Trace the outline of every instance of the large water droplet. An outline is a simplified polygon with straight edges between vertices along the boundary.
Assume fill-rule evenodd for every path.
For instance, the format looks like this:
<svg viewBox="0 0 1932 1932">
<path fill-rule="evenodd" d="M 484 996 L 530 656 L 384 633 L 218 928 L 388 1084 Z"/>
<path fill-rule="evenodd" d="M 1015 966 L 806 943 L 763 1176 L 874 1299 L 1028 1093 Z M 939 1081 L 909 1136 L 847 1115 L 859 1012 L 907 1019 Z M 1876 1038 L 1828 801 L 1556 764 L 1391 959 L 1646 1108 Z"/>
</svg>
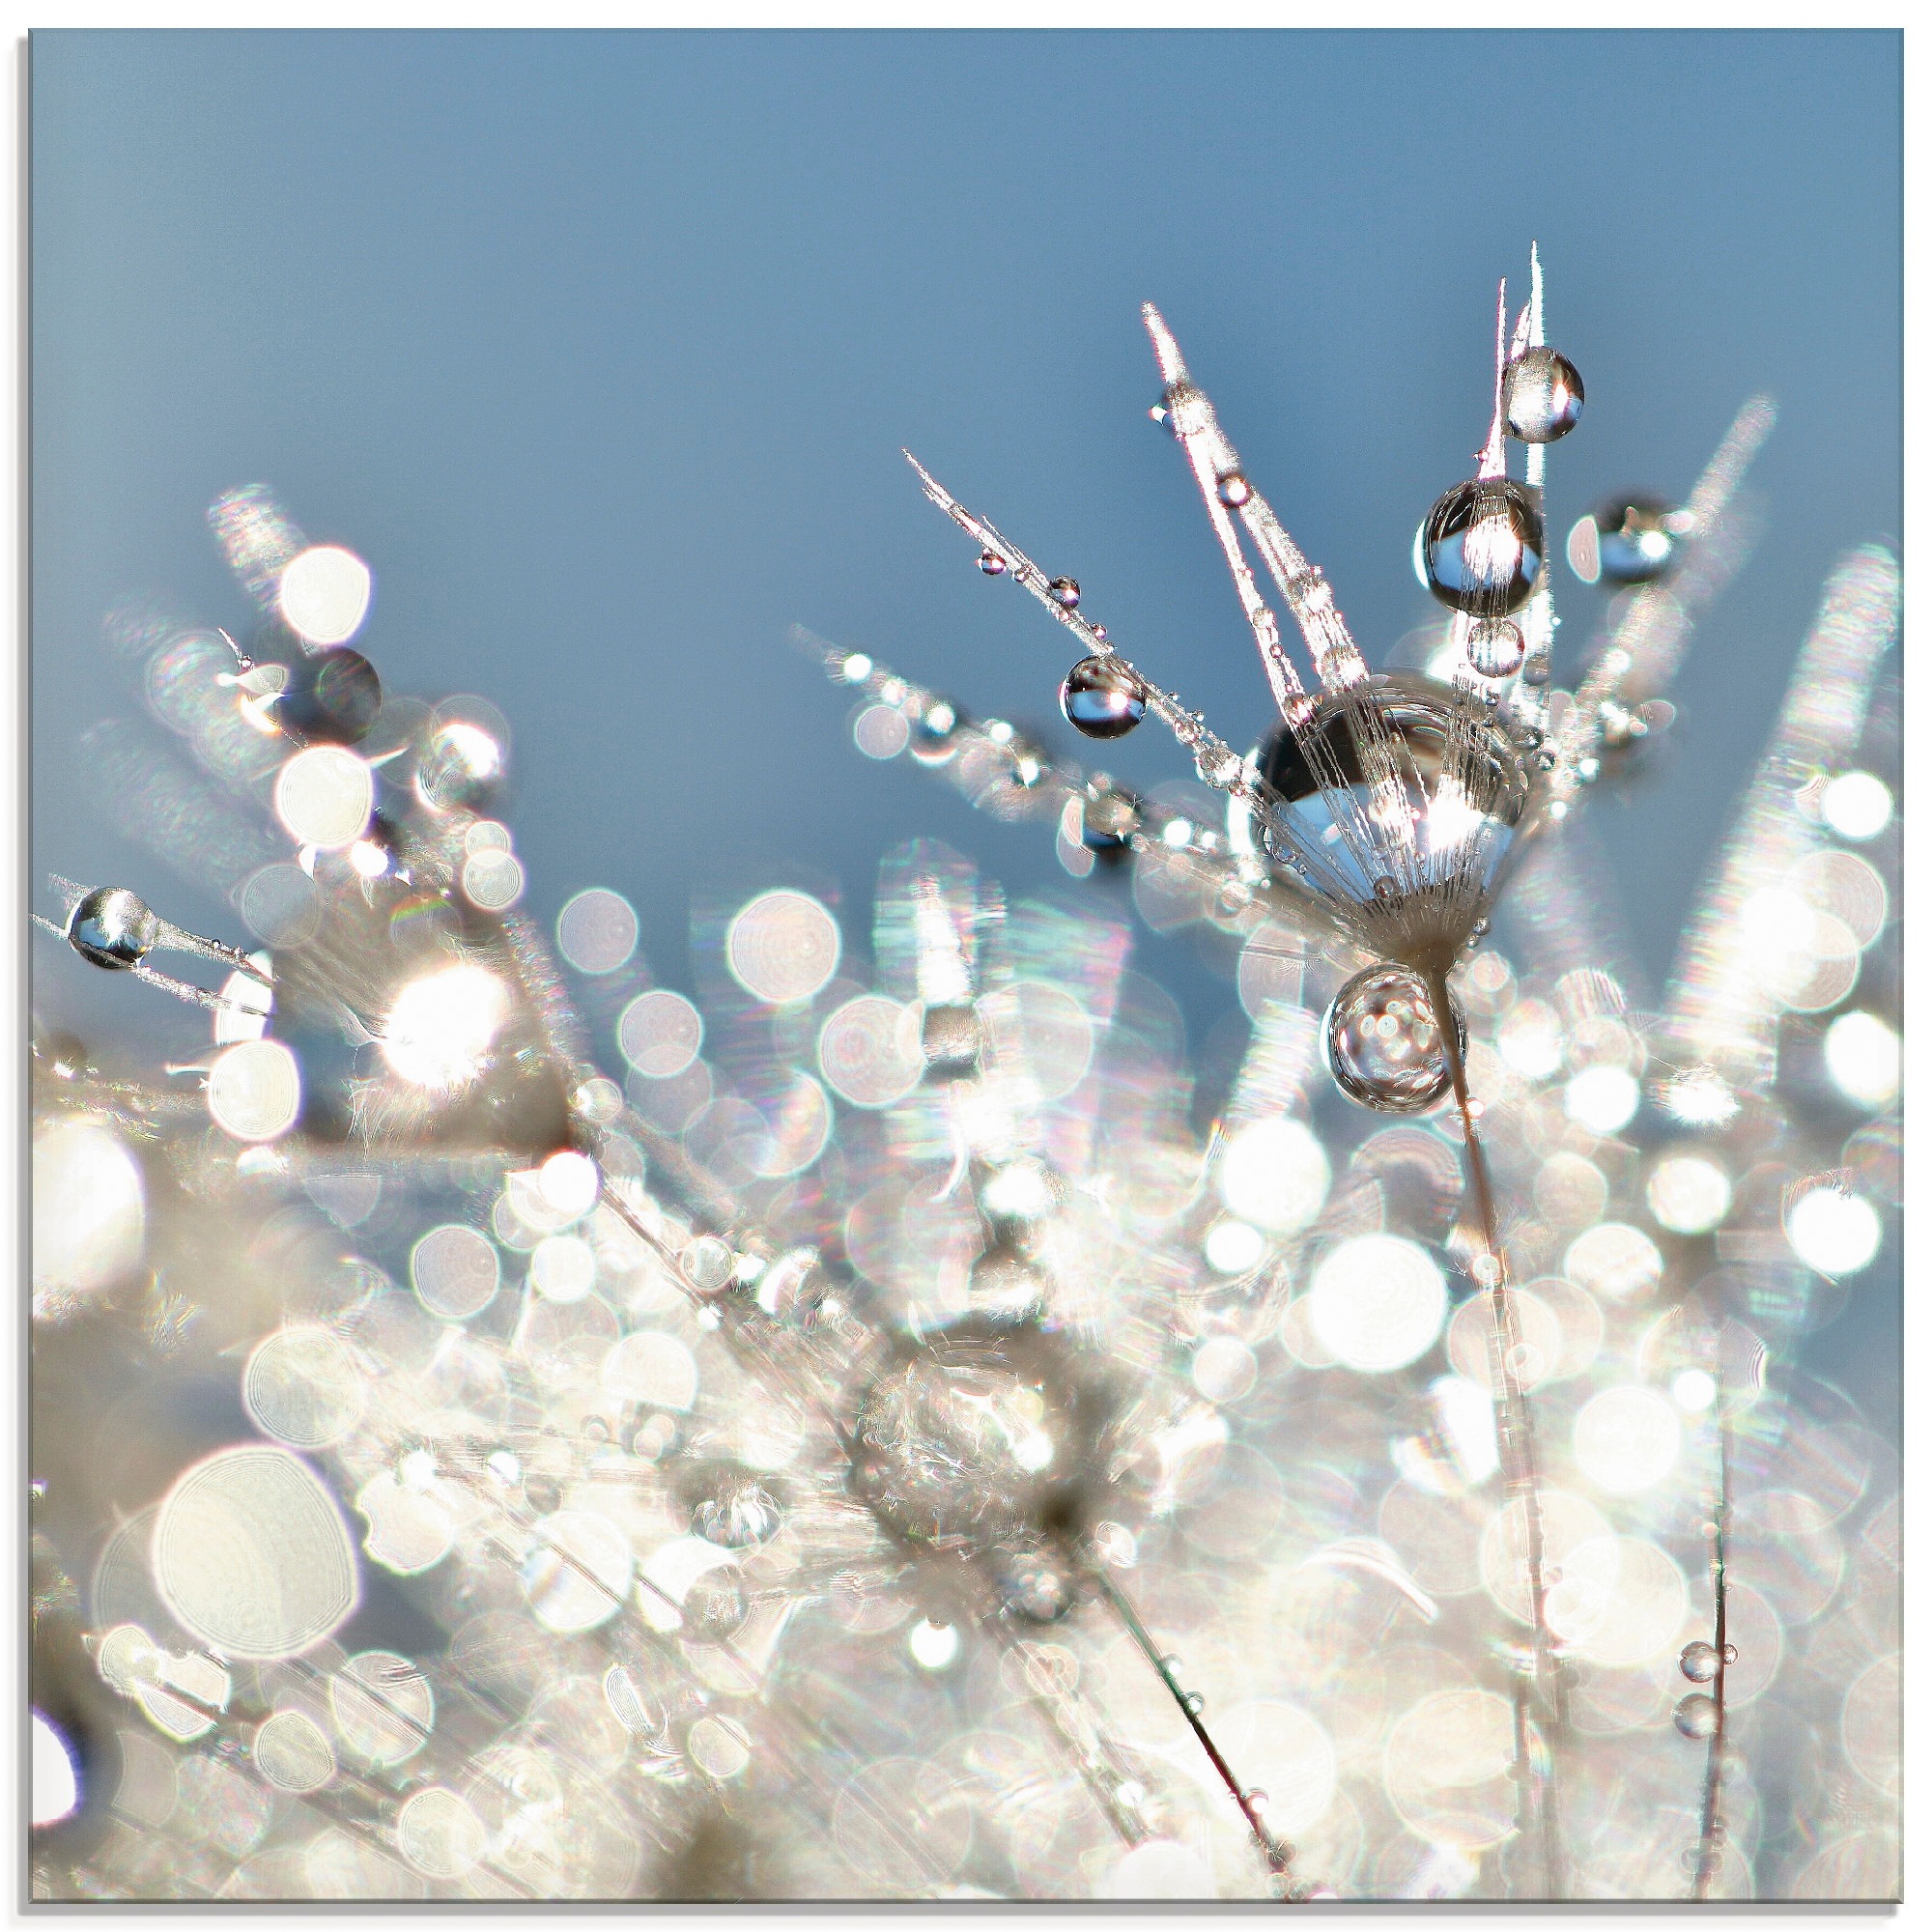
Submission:
<svg viewBox="0 0 1932 1932">
<path fill-rule="evenodd" d="M 1383 963 L 1357 974 L 1339 990 L 1329 1009 L 1324 1028 L 1324 1046 L 1331 1073 L 1344 1095 L 1378 1112 L 1417 1113 L 1435 1104 L 1450 1090 L 1451 1072 L 1428 990 L 1420 977 L 1406 968 Z M 1460 1011 L 1455 1015 L 1460 1038 L 1466 1032 Z"/>
<path fill-rule="evenodd" d="M 1470 667 L 1482 677 L 1499 679 L 1509 676 L 1520 667 L 1525 651 L 1523 634 L 1514 621 L 1506 617 L 1477 619 L 1469 629 L 1465 649 Z"/>
<path fill-rule="evenodd" d="M 1599 579 L 1613 584 L 1632 585 L 1657 582 L 1668 572 L 1678 555 L 1684 521 L 1681 515 L 1656 499 L 1634 497 L 1606 503 L 1593 514 Z"/>
<path fill-rule="evenodd" d="M 692 1510 L 692 1533 L 722 1548 L 736 1549 L 763 1543 L 778 1531 L 783 1517 L 782 1506 L 768 1489 L 748 1474 L 733 1472 L 723 1477 L 709 1495 L 702 1497 Z"/>
<path fill-rule="evenodd" d="M 1714 1736 L 1718 1728 L 1719 1715 L 1716 1699 L 1704 1693 L 1694 1692 L 1684 1697 L 1675 1708 L 1673 1719 L 1677 1728 L 1684 1737 L 1695 1740 L 1706 1740 Z"/>
<path fill-rule="evenodd" d="M 1252 496 L 1252 489 L 1243 473 L 1237 470 L 1232 470 L 1219 475 L 1216 480 L 1216 495 L 1221 503 L 1230 508 L 1237 508 L 1249 501 Z"/>
<path fill-rule="evenodd" d="M 995 577 L 1005 574 L 1007 567 L 1005 561 L 992 550 L 982 550 L 978 559 L 980 570 L 988 576 Z"/>
<path fill-rule="evenodd" d="M 1680 1669 L 1685 1677 L 1694 1683 L 1702 1684 L 1711 1682 L 1717 1675 L 1719 1660 L 1718 1651 L 1712 1644 L 1702 1641 L 1693 1641 L 1684 1647 L 1680 1656 Z"/>
<path fill-rule="evenodd" d="M 1079 605 L 1081 593 L 1077 581 L 1064 576 L 1049 581 L 1048 589 L 1050 594 L 1063 608 L 1073 610 Z"/>
<path fill-rule="evenodd" d="M 1064 715 L 1083 735 L 1101 740 L 1118 738 L 1132 730 L 1145 717 L 1146 703 L 1139 679 L 1118 660 L 1107 656 L 1092 656 L 1075 665 L 1063 683 L 1059 698 Z"/>
<path fill-rule="evenodd" d="M 1425 586 L 1443 604 L 1481 617 L 1497 617 L 1519 609 L 1530 597 L 1540 566 L 1544 538 L 1542 518 L 1524 489 L 1507 477 L 1482 477 L 1460 483 L 1439 497 L 1423 525 L 1417 540 L 1417 567 Z"/>
<path fill-rule="evenodd" d="M 1526 443 L 1547 443 L 1558 440 L 1577 425 L 1585 398 L 1580 375 L 1567 358 L 1548 347 L 1531 348 L 1508 365 L 1504 381 L 1504 412 L 1510 433 Z"/>
<path fill-rule="evenodd" d="M 384 701 L 380 677 L 368 658 L 345 646 L 304 660 L 294 668 L 288 685 L 277 701 L 276 716 L 307 741 L 349 745 L 360 742 L 373 729 Z"/>
<path fill-rule="evenodd" d="M 149 907 L 127 888 L 105 887 L 89 892 L 75 904 L 66 931 L 71 944 L 82 957 L 104 970 L 127 970 L 140 963 L 158 942 L 161 923 Z"/>
<path fill-rule="evenodd" d="M 487 801 L 502 777 L 505 760 L 500 741 L 481 725 L 457 718 L 437 724 L 424 744 L 418 758 L 416 781 L 418 794 L 433 810 L 475 809 Z"/>
<path fill-rule="evenodd" d="M 1110 784 L 1097 785 L 1085 803 L 1082 813 L 1081 840 L 1089 850 L 1104 855 L 1124 853 L 1140 821 L 1140 808 L 1131 795 Z"/>
</svg>

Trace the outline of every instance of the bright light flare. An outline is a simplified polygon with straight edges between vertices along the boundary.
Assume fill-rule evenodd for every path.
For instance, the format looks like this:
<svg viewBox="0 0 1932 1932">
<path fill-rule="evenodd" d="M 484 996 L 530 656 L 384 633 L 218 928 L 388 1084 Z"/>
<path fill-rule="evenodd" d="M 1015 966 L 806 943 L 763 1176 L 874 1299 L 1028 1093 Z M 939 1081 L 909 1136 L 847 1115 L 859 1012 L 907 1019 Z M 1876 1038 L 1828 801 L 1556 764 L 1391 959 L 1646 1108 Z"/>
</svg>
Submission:
<svg viewBox="0 0 1932 1932">
<path fill-rule="evenodd" d="M 1719 1166 L 1700 1154 L 1675 1154 L 1659 1161 L 1646 1185 L 1646 1199 L 1652 1214 L 1660 1226 L 1675 1234 L 1693 1235 L 1709 1232 L 1724 1219 L 1732 1199 L 1731 1181 Z"/>
<path fill-rule="evenodd" d="M 33 1269 L 36 1297 L 51 1293 L 91 1293 L 119 1279 L 140 1260 L 145 1236 L 145 1192 L 140 1168 L 121 1138 L 105 1127 L 87 1121 L 72 1121 L 45 1130 L 35 1137 L 33 1166 Z"/>
<path fill-rule="evenodd" d="M 31 1779 L 32 1824 L 37 1827 L 54 1824 L 71 1815 L 80 1804 L 79 1765 L 61 1732 L 36 1709 L 32 1713 Z"/>
<path fill-rule="evenodd" d="M 458 1091 L 477 1078 L 506 1017 L 507 998 L 503 984 L 480 966 L 459 965 L 437 971 L 406 986 L 393 1006 L 379 1041 L 392 1071 L 409 1083 L 434 1093 Z"/>
<path fill-rule="evenodd" d="M 1306 1226 L 1320 1211 L 1331 1182 L 1329 1157 L 1311 1129 L 1299 1121 L 1281 1118 L 1255 1122 L 1237 1130 L 1228 1141 L 1219 1163 L 1216 1185 L 1230 1212 L 1264 1231 L 1284 1235 Z"/>
<path fill-rule="evenodd" d="M 1566 1085 L 1564 1101 L 1567 1117 L 1600 1136 L 1616 1133 L 1633 1120 L 1641 1094 L 1637 1079 L 1625 1067 L 1602 1064 L 1579 1072 Z"/>
<path fill-rule="evenodd" d="M 286 565 L 281 574 L 277 602 L 283 619 L 306 643 L 322 647 L 340 645 L 355 636 L 365 620 L 372 598 L 373 581 L 369 567 L 355 554 L 339 546 L 324 545 L 305 549 Z"/>
<path fill-rule="evenodd" d="M 1883 1224 L 1875 1207 L 1861 1196 L 1826 1183 L 1801 1194 L 1785 1211 L 1785 1232 L 1791 1246 L 1804 1264 L 1821 1274 L 1835 1278 L 1859 1272 L 1876 1257 L 1883 1237 Z"/>
<path fill-rule="evenodd" d="M 1447 1290 L 1441 1271 L 1420 1243 L 1389 1235 L 1363 1235 L 1334 1246 L 1316 1270 L 1310 1292 L 1310 1316 L 1317 1337 L 1340 1362 L 1362 1373 L 1385 1373 L 1406 1366 L 1423 1354 L 1441 1333 L 1447 1307 Z"/>
<path fill-rule="evenodd" d="M 1826 1066 L 1832 1080 L 1844 1096 L 1858 1105 L 1878 1108 L 1889 1105 L 1898 1093 L 1903 1073 L 1900 1036 L 1887 1022 L 1868 1012 L 1854 1009 L 1837 1015 L 1827 1031 L 1824 1045 Z"/>
<path fill-rule="evenodd" d="M 1826 823 L 1836 836 L 1859 843 L 1873 838 L 1886 828 L 1893 815 L 1893 799 L 1889 787 L 1875 775 L 1862 771 L 1850 771 L 1839 776 L 1827 784 L 1818 803 Z"/>
</svg>

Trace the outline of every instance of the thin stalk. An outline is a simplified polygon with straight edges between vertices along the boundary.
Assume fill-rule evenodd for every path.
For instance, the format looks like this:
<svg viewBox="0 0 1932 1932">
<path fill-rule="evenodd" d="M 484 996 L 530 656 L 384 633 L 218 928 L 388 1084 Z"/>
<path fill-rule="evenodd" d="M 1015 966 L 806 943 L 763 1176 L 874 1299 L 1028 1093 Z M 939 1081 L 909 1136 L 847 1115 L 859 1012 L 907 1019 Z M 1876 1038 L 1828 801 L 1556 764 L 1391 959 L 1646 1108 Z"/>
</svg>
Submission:
<svg viewBox="0 0 1932 1932">
<path fill-rule="evenodd" d="M 1445 968 L 1423 973 L 1447 1063 L 1462 1130 L 1463 1163 L 1485 1254 L 1477 1266 L 1490 1312 L 1492 1375 L 1497 1394 L 1499 1453 L 1507 1498 L 1522 1515 L 1532 1630 L 1532 1678 L 1544 1719 L 1544 1744 L 1552 1753 L 1549 1769 L 1540 1775 L 1534 1767 L 1526 1724 L 1517 1726 L 1515 1769 L 1520 1790 L 1519 1830 L 1528 1833 L 1534 1812 L 1548 1896 L 1561 1898 L 1564 1889 L 1553 1759 L 1554 1735 L 1563 1719 L 1563 1698 L 1548 1607 L 1548 1593 L 1538 1463 L 1531 1409 L 1520 1377 L 1521 1350 L 1518 1313 L 1501 1241 L 1492 1184 L 1476 1123 L 1478 1110 L 1469 1094 L 1465 1057 L 1455 1023 Z"/>
<path fill-rule="evenodd" d="M 1293 1866 L 1293 1847 L 1278 1838 L 1264 1823 L 1255 1795 L 1244 1789 L 1201 1717 L 1201 1698 L 1185 1690 L 1179 1680 L 1176 1661 L 1162 1652 L 1129 1600 L 1100 1563 L 1094 1563 L 1089 1570 L 1138 1649 L 1157 1672 L 1214 1769 L 1237 1805 L 1274 1877 L 1280 1882 L 1285 1895 Z"/>
<path fill-rule="evenodd" d="M 1712 1571 L 1714 1589 L 1714 1640 L 1718 1658 L 1712 1690 L 1716 1724 L 1709 1741 L 1700 1830 L 1699 1855 L 1693 1896 L 1700 1903 L 1709 1899 L 1720 1866 L 1721 1787 L 1726 1726 L 1727 1616 L 1726 1547 L 1731 1497 L 1730 1427 L 1720 1408 L 1719 1419 L 1719 1494 L 1712 1526 Z"/>
</svg>

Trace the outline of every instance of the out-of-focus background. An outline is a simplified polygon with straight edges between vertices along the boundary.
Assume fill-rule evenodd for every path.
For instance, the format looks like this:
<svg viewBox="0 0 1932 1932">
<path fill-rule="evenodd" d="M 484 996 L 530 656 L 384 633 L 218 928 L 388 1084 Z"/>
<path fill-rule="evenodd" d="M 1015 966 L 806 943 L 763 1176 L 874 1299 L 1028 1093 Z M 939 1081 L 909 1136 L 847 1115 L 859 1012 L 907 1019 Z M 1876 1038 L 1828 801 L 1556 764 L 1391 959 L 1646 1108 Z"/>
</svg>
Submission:
<svg viewBox="0 0 1932 1932">
<path fill-rule="evenodd" d="M 840 696 L 784 643 L 793 621 L 1070 746 L 1054 707 L 1063 636 L 1009 586 L 988 584 L 898 459 L 904 443 L 1052 570 L 1073 573 L 1119 642 L 1240 743 L 1265 724 L 1266 689 L 1181 463 L 1145 414 L 1158 388 L 1135 306 L 1159 300 L 1260 484 L 1330 579 L 1373 663 L 1432 613 L 1407 562 L 1415 524 L 1483 438 L 1496 277 L 1522 297 L 1532 238 L 1548 267 L 1550 337 L 1583 371 L 1589 407 L 1550 465 L 1555 529 L 1618 489 L 1685 492 L 1746 395 L 1771 391 L 1782 415 L 1753 476 L 1771 522 L 1748 570 L 1699 633 L 1677 692 L 1680 719 L 1639 788 L 1589 801 L 1603 869 L 1655 986 L 1768 727 L 1831 561 L 1900 524 L 1900 43 L 1896 34 L 348 35 L 40 33 L 32 41 L 33 872 L 128 885 L 180 923 L 241 940 L 235 910 L 175 878 L 126 823 L 116 774 L 78 750 L 88 724 L 131 703 L 101 622 L 130 593 L 208 623 L 248 618 L 203 521 L 217 491 L 267 481 L 314 538 L 352 545 L 376 572 L 366 649 L 392 690 L 486 696 L 514 726 L 512 818 L 539 919 L 592 884 L 635 902 L 652 973 L 682 986 L 691 891 L 776 867 L 858 911 L 884 844 L 918 831 L 952 841 L 1018 893 L 1062 879 L 1038 828 L 998 826 L 916 770 L 856 753 Z M 33 957 L 36 1012 L 152 1065 L 206 1047 L 204 1016 L 84 968 L 50 940 Z M 1811 1349 L 1881 1424 L 1897 1416 L 1895 1253 Z M 1147 937 L 1138 953 L 1205 1045 L 1235 1001 L 1181 945 Z M 1596 626 L 1600 597 L 1560 575 L 1559 683 Z M 1130 783 L 1181 775 L 1179 753 L 1151 730 L 1108 756 Z"/>
</svg>

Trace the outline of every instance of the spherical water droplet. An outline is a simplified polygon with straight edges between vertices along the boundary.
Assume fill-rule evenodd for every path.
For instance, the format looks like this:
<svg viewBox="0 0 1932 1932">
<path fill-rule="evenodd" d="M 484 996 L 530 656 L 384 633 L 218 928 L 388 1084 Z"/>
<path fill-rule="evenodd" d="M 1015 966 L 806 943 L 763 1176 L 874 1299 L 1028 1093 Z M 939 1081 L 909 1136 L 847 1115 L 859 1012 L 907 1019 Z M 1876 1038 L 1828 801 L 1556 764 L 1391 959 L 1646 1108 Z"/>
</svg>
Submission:
<svg viewBox="0 0 1932 1932">
<path fill-rule="evenodd" d="M 968 1291 L 972 1307 L 983 1315 L 1012 1319 L 1035 1313 L 1043 1302 L 1046 1283 L 1039 1269 L 1024 1256 L 1006 1245 L 994 1245 L 975 1259 L 969 1274 Z"/>
<path fill-rule="evenodd" d="M 1509 364 L 1504 377 L 1504 412 L 1510 433 L 1526 443 L 1547 443 L 1558 440 L 1577 425 L 1585 398 L 1580 375 L 1567 358 L 1548 347 L 1531 348 Z"/>
<path fill-rule="evenodd" d="M 1712 1696 L 1699 1692 L 1694 1692 L 1686 1696 L 1677 1704 L 1673 1716 L 1676 1727 L 1684 1737 L 1695 1740 L 1710 1739 L 1718 1730 L 1719 1715 L 1717 1703 Z"/>
<path fill-rule="evenodd" d="M 853 1491 L 891 1531 L 916 1545 L 939 1543 L 969 1555 L 998 1555 L 1010 1574 L 1021 1559 L 1080 1531 L 1084 1492 L 1095 1465 L 1100 1416 L 1061 1338 L 1037 1326 L 995 1324 L 970 1320 L 939 1331 L 874 1379 L 860 1402 L 851 1432 Z"/>
<path fill-rule="evenodd" d="M 1724 1664 L 1728 1666 L 1735 1664 L 1738 1661 L 1738 1649 L 1734 1644 L 1726 1643 L 1722 1648 L 1721 1653 Z"/>
<path fill-rule="evenodd" d="M 928 1076 L 937 1080 L 956 1078 L 971 1073 L 977 1065 L 980 1041 L 980 1020 L 976 1009 L 971 1004 L 933 1005 L 925 1009 L 922 1024 L 921 1046 Z"/>
<path fill-rule="evenodd" d="M 724 1476 L 710 1492 L 695 1505 L 692 1515 L 692 1533 L 722 1548 L 735 1549 L 761 1544 L 778 1532 L 784 1509 L 771 1492 L 751 1475 L 735 1472 Z"/>
<path fill-rule="evenodd" d="M 1667 574 L 1679 552 L 1679 516 L 1657 499 L 1634 497 L 1605 504 L 1592 515 L 1597 533 L 1596 548 L 1600 579 L 1615 585 L 1634 585 L 1655 582 Z"/>
<path fill-rule="evenodd" d="M 1065 576 L 1051 580 L 1048 585 L 1049 594 L 1064 608 L 1070 610 L 1078 608 L 1081 593 L 1078 582 Z"/>
<path fill-rule="evenodd" d="M 731 1279 L 736 1264 L 736 1258 L 728 1243 L 714 1236 L 699 1236 L 687 1244 L 679 1257 L 679 1265 L 688 1282 L 700 1293 L 711 1293 L 723 1289 Z"/>
<path fill-rule="evenodd" d="M 52 1031 L 32 1040 L 32 1056 L 53 1076 L 64 1081 L 75 1081 L 94 1071 L 87 1047 L 75 1035 L 63 1031 Z"/>
<path fill-rule="evenodd" d="M 73 949 L 86 960 L 105 970 L 127 970 L 140 963 L 159 940 L 160 921 L 144 902 L 127 888 L 105 887 L 88 892 L 75 905 L 68 923 L 67 936 Z"/>
<path fill-rule="evenodd" d="M 1719 1666 L 1719 1653 L 1712 1644 L 1699 1640 L 1687 1644 L 1682 1650 L 1679 1662 L 1682 1674 L 1692 1683 L 1709 1683 L 1716 1677 Z"/>
<path fill-rule="evenodd" d="M 1037 787 L 1047 777 L 1050 767 L 1045 754 L 1029 743 L 1015 739 L 1009 749 L 1012 763 L 1011 775 L 1013 783 L 1021 788 L 1030 790 Z"/>
<path fill-rule="evenodd" d="M 1222 504 L 1230 508 L 1237 508 L 1249 501 L 1252 496 L 1252 490 L 1245 476 L 1237 470 L 1222 473 L 1216 480 L 1216 495 Z"/>
<path fill-rule="evenodd" d="M 1472 624 L 1467 637 L 1466 651 L 1469 664 L 1478 674 L 1487 678 L 1499 679 L 1509 676 L 1520 667 L 1524 656 L 1524 640 L 1520 627 L 1508 617 L 1480 618 Z"/>
<path fill-rule="evenodd" d="M 1118 738 L 1132 730 L 1145 717 L 1146 700 L 1139 679 L 1119 660 L 1106 656 L 1092 656 L 1075 665 L 1061 686 L 1060 702 L 1064 715 L 1083 735 L 1103 740 Z"/>
<path fill-rule="evenodd" d="M 736 1633 L 745 1623 L 750 1607 L 745 1590 L 731 1566 L 707 1571 L 693 1580 L 680 1605 L 684 1634 L 698 1642 L 722 1642 Z"/>
<path fill-rule="evenodd" d="M 1196 749 L 1196 771 L 1205 783 L 1224 789 L 1234 783 L 1242 769 L 1240 756 L 1223 743 L 1214 742 Z"/>
<path fill-rule="evenodd" d="M 1437 498 L 1422 527 L 1417 546 L 1418 566 L 1426 587 L 1444 605 L 1480 616 L 1499 616 L 1519 609 L 1530 596 L 1540 568 L 1544 538 L 1542 518 L 1525 490 L 1508 477 L 1484 477 L 1459 483 Z"/>
<path fill-rule="evenodd" d="M 1082 841 L 1089 850 L 1104 855 L 1123 853 L 1140 822 L 1140 808 L 1132 796 L 1111 785 L 1104 785 L 1095 790 L 1085 802 L 1082 816 Z"/>
<path fill-rule="evenodd" d="M 1005 574 L 1007 567 L 1005 560 L 989 549 L 981 552 L 978 560 L 980 569 L 991 578 Z"/>
<path fill-rule="evenodd" d="M 1206 1701 L 1204 1694 L 1198 1691 L 1186 1692 L 1182 1699 L 1183 1707 L 1188 1715 L 1198 1717 L 1205 1711 Z"/>
<path fill-rule="evenodd" d="M 1327 887 L 1367 908 L 1383 902 L 1405 917 L 1405 944 L 1428 934 L 1448 950 L 1460 947 L 1484 905 L 1527 803 L 1528 776 L 1520 756 L 1498 723 L 1424 678 L 1393 673 L 1374 679 L 1366 697 L 1397 750 L 1397 775 L 1418 832 L 1410 862 L 1420 875 L 1421 893 L 1407 880 L 1378 891 L 1378 879 L 1389 876 L 1391 838 L 1366 850 L 1355 828 L 1364 820 L 1378 825 L 1388 808 L 1378 796 L 1357 712 L 1365 698 L 1348 693 L 1318 701 L 1296 734 L 1287 724 L 1270 732 L 1258 756 L 1260 772 L 1280 798 L 1263 827 L 1270 856 L 1293 869 L 1301 854 L 1316 854 Z"/>
<path fill-rule="evenodd" d="M 1029 1539 L 996 1547 L 990 1553 L 990 1565 L 1004 1606 L 1015 1616 L 1034 1624 L 1050 1624 L 1065 1616 L 1074 1607 L 1079 1596 L 1079 1577 L 1066 1555 L 1054 1547 Z"/>
<path fill-rule="evenodd" d="M 436 810 L 477 808 L 488 800 L 503 775 L 505 762 L 501 743 L 481 725 L 453 718 L 435 726 L 424 743 L 417 761 L 416 787 L 422 801 Z"/>
<path fill-rule="evenodd" d="M 947 763 L 957 753 L 959 717 L 955 707 L 948 700 L 941 698 L 933 700 L 915 720 L 911 729 L 908 749 L 916 760 L 930 766 Z"/>
<path fill-rule="evenodd" d="M 381 682 L 374 666 L 360 653 L 344 646 L 305 660 L 293 668 L 289 685 L 277 702 L 275 715 L 307 741 L 353 745 L 364 738 L 375 724 L 384 702 Z"/>
<path fill-rule="evenodd" d="M 1361 1105 L 1382 1112 L 1412 1113 L 1425 1111 L 1450 1091 L 1450 1067 L 1425 983 L 1408 968 L 1386 964 L 1369 968 L 1349 980 L 1335 996 L 1324 1025 L 1324 1044 L 1330 1071 L 1342 1093 Z M 1466 1035 L 1462 1016 L 1456 1012 L 1459 1038 Z"/>
</svg>

